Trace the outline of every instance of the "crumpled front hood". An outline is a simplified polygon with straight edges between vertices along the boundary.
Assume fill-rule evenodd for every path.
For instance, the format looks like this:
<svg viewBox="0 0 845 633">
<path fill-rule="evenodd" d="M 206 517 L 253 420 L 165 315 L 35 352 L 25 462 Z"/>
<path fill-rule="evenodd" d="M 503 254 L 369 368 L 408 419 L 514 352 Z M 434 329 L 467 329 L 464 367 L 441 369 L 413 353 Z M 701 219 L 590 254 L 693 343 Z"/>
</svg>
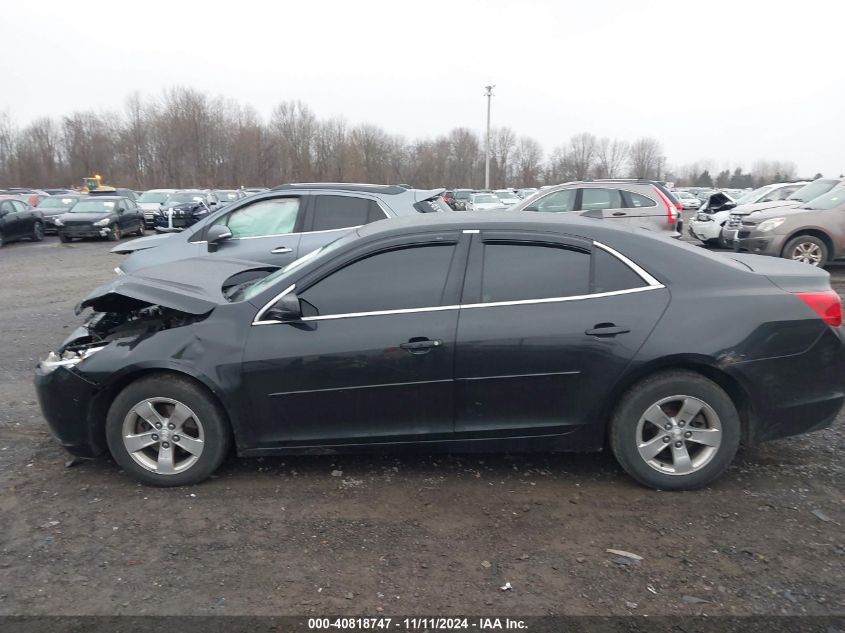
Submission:
<svg viewBox="0 0 845 633">
<path fill-rule="evenodd" d="M 277 271 L 275 266 L 242 260 L 204 257 L 196 257 L 142 269 L 132 274 L 118 276 L 94 290 L 75 307 L 77 315 L 88 306 L 97 312 L 125 312 L 152 305 L 156 305 L 195 315 L 207 314 L 217 306 L 227 302 L 222 291 L 225 282 L 235 275 L 249 271 Z"/>
<path fill-rule="evenodd" d="M 110 252 L 117 253 L 129 253 L 140 250 L 143 250 L 159 246 L 163 243 L 163 239 L 173 238 L 174 234 L 155 234 L 131 240 L 117 245 L 110 250 Z"/>
<path fill-rule="evenodd" d="M 782 207 L 766 209 L 765 211 L 756 212 L 746 219 L 747 222 L 758 224 L 767 219 L 785 216 L 790 216 L 798 213 L 814 211 L 810 209 L 804 209 L 797 206 L 793 207 Z"/>
<path fill-rule="evenodd" d="M 747 215 L 754 213 L 758 213 L 770 209 L 784 209 L 795 208 L 802 204 L 800 201 L 792 200 L 782 200 L 778 201 L 774 201 L 751 204 L 745 204 L 736 207 L 730 212 L 734 214 Z"/>
<path fill-rule="evenodd" d="M 63 222 L 70 224 L 75 224 L 92 223 L 111 216 L 112 212 L 96 212 L 86 213 L 78 212 L 80 213 L 66 212 L 61 217 Z"/>
</svg>

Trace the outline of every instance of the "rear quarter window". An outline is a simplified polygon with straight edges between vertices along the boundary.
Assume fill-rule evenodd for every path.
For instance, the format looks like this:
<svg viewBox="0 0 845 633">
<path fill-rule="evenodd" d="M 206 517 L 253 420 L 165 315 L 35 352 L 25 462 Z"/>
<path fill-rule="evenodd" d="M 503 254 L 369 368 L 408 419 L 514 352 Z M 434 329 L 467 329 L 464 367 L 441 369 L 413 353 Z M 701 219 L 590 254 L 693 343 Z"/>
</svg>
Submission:
<svg viewBox="0 0 845 633">
<path fill-rule="evenodd" d="M 597 293 L 611 292 L 643 287 L 647 285 L 640 276 L 627 265 L 614 256 L 600 248 L 593 248 L 593 277 L 592 292 Z"/>
<path fill-rule="evenodd" d="M 658 202 L 646 196 L 632 192 L 626 192 L 629 202 L 629 208 L 639 208 L 656 207 Z"/>
</svg>

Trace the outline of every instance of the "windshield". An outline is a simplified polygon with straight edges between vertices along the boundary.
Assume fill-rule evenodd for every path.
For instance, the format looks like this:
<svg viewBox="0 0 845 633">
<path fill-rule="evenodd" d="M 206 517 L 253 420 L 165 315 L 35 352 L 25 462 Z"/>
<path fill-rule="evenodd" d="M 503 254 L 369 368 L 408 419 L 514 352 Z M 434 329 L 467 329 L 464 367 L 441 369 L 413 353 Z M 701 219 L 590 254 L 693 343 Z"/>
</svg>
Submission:
<svg viewBox="0 0 845 633">
<path fill-rule="evenodd" d="M 497 197 L 503 200 L 506 199 L 518 199 L 514 193 L 508 192 L 496 192 Z"/>
<path fill-rule="evenodd" d="M 306 263 L 322 255 L 329 254 L 349 241 L 359 238 L 357 232 L 352 232 L 325 245 L 297 259 L 278 270 L 248 286 L 243 291 L 242 299 L 247 301 L 257 296 Z M 280 290 L 283 290 L 284 283 L 279 283 Z"/>
<path fill-rule="evenodd" d="M 838 188 L 820 196 L 800 206 L 803 209 L 826 210 L 845 204 L 845 188 Z"/>
<path fill-rule="evenodd" d="M 749 204 L 754 202 L 758 199 L 762 197 L 772 189 L 772 185 L 767 185 L 754 190 L 744 195 L 737 200 L 736 199 L 737 206 L 744 204 Z"/>
<path fill-rule="evenodd" d="M 110 213 L 115 209 L 116 201 L 112 200 L 94 199 L 90 199 L 86 200 L 81 200 L 74 206 L 70 209 L 69 213 Z"/>
<path fill-rule="evenodd" d="M 804 202 L 808 202 L 831 190 L 839 182 L 836 180 L 817 180 L 802 187 L 794 192 L 786 199 Z"/>
<path fill-rule="evenodd" d="M 489 194 L 484 194 L 480 195 L 474 195 L 472 199 L 473 203 L 498 203 L 499 201 L 495 195 Z"/>
<path fill-rule="evenodd" d="M 457 199 L 468 199 L 470 196 L 471 191 L 464 190 L 462 191 L 456 191 L 454 194 L 454 198 Z"/>
<path fill-rule="evenodd" d="M 63 198 L 59 197 L 51 197 L 45 198 L 37 205 L 38 208 L 45 209 L 70 208 L 77 202 L 77 198 L 71 198 L 67 197 Z"/>
<path fill-rule="evenodd" d="M 166 201 L 169 195 L 172 195 L 168 192 L 164 192 L 148 191 L 142 194 L 138 200 L 139 203 L 156 203 L 160 204 Z"/>
<path fill-rule="evenodd" d="M 215 192 L 220 200 L 226 200 L 233 201 L 238 199 L 237 192 L 233 191 L 217 191 Z"/>
<path fill-rule="evenodd" d="M 165 205 L 168 206 L 173 206 L 179 204 L 191 202 L 202 202 L 204 198 L 203 194 L 187 192 L 189 193 L 177 193 L 171 194 L 166 198 Z"/>
<path fill-rule="evenodd" d="M 673 192 L 676 197 L 680 199 L 688 199 L 693 198 L 695 197 L 691 194 L 685 191 L 675 191 L 677 192 Z"/>
</svg>

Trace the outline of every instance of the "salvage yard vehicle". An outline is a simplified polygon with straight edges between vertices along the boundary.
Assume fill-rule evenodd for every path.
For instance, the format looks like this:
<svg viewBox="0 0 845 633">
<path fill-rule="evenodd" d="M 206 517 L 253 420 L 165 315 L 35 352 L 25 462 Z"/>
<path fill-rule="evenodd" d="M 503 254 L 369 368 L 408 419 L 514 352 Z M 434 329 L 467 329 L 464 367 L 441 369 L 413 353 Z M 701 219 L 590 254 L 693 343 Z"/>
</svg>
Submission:
<svg viewBox="0 0 845 633">
<path fill-rule="evenodd" d="M 774 209 L 749 216 L 743 220 L 734 240 L 734 250 L 791 259 L 822 268 L 831 260 L 845 256 L 845 188 L 840 187 L 833 190 L 793 209 Z"/>
<path fill-rule="evenodd" d="M 703 202 L 699 198 L 688 192 L 684 191 L 675 191 L 673 194 L 681 204 L 684 210 L 695 210 L 699 209 Z"/>
<path fill-rule="evenodd" d="M 803 181 L 792 183 L 777 183 L 764 186 L 747 193 L 738 199 L 734 199 L 729 195 L 723 192 L 716 192 L 709 196 L 690 223 L 689 232 L 691 236 L 709 245 L 719 245 L 726 247 L 731 245 L 725 241 L 725 237 L 722 230 L 735 208 L 750 205 L 768 204 L 783 201 L 808 183 Z"/>
<path fill-rule="evenodd" d="M 512 211 L 555 213 L 586 212 L 593 216 L 608 219 L 617 222 L 666 234 L 671 237 L 680 237 L 683 223 L 680 215 L 681 205 L 663 185 L 656 181 L 634 180 L 597 180 L 571 182 L 542 189 L 534 195 L 511 207 Z"/>
<path fill-rule="evenodd" d="M 443 189 L 427 190 L 408 189 L 398 186 L 334 183 L 305 183 L 284 185 L 263 193 L 259 193 L 229 205 L 180 233 L 151 236 L 128 242 L 112 249 L 116 253 L 133 253 L 118 268 L 118 272 L 127 273 L 152 265 L 205 255 L 240 258 L 282 266 L 359 226 L 390 217 L 450 210 L 440 197 Z"/>
<path fill-rule="evenodd" d="M 845 178 L 821 178 L 809 183 L 795 191 L 785 199 L 755 204 L 743 205 L 731 210 L 722 230 L 721 241 L 725 246 L 732 247 L 735 235 L 741 228 L 742 222 L 750 216 L 765 211 L 776 209 L 783 212 L 798 208 L 802 203 L 807 203 L 824 194 L 836 188 L 845 186 Z"/>
<path fill-rule="evenodd" d="M 56 217 L 54 221 L 61 242 L 69 244 L 74 238 L 95 237 L 106 238 L 113 241 L 120 240 L 124 235 L 133 234 L 144 236 L 144 224 L 142 211 L 132 199 L 118 196 L 93 196 L 88 195 L 74 205 L 68 212 Z"/>
<path fill-rule="evenodd" d="M 216 470 L 233 445 L 240 456 L 417 448 L 422 451 L 600 451 L 607 443 L 626 472 L 643 485 L 670 490 L 696 489 L 715 481 L 731 463 L 738 446 L 820 429 L 832 424 L 845 399 L 845 347 L 841 330 L 841 304 L 826 272 L 785 260 L 737 254 L 717 254 L 653 233 L 574 215 L 501 212 L 414 215 L 366 225 L 282 268 L 220 257 L 186 260 L 179 267 L 165 264 L 113 279 L 85 297 L 79 306 L 96 312 L 36 368 L 38 400 L 52 433 L 73 454 L 92 457 L 108 450 L 125 472 L 145 484 L 168 486 L 198 483 Z"/>
<path fill-rule="evenodd" d="M 58 231 L 54 222 L 55 218 L 69 211 L 76 203 L 81 198 L 85 196 L 85 194 L 70 193 L 61 195 L 52 195 L 41 200 L 36 208 L 42 213 L 43 221 L 43 228 L 45 233 L 57 233 Z"/>
<path fill-rule="evenodd" d="M 0 246 L 6 243 L 22 239 L 30 239 L 34 241 L 42 241 L 44 233 L 44 221 L 41 211 L 35 209 L 17 197 L 0 195 Z"/>
<path fill-rule="evenodd" d="M 144 215 L 145 227 L 152 228 L 154 224 L 154 219 L 162 204 L 164 204 L 169 196 L 177 191 L 176 189 L 153 189 L 145 192 L 138 198 L 137 203 L 142 210 Z"/>
<path fill-rule="evenodd" d="M 466 211 L 494 211 L 505 210 L 507 207 L 503 201 L 494 193 L 484 192 L 486 193 L 471 193 L 466 203 Z"/>
<path fill-rule="evenodd" d="M 197 190 L 185 190 L 171 194 L 152 217 L 155 230 L 161 232 L 179 232 L 193 225 L 210 214 L 218 205 L 218 201 L 215 195 L 207 191 Z"/>
</svg>

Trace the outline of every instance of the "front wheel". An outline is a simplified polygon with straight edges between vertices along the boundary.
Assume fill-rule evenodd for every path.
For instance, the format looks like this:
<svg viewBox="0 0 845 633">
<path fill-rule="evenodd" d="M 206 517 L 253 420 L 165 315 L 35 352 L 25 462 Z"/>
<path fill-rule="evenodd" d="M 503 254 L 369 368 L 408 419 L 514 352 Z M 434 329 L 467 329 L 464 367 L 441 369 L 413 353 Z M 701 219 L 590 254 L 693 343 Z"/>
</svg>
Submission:
<svg viewBox="0 0 845 633">
<path fill-rule="evenodd" d="M 789 242 L 785 247 L 783 253 L 783 257 L 789 259 L 806 263 L 816 267 L 824 267 L 828 260 L 828 250 L 824 241 L 817 237 L 810 235 L 800 235 Z"/>
<path fill-rule="evenodd" d="M 72 238 L 60 231 L 59 234 L 59 238 L 61 243 L 68 243 L 72 242 Z"/>
<path fill-rule="evenodd" d="M 740 420 L 737 410 L 727 393 L 714 382 L 694 372 L 677 370 L 658 373 L 637 384 L 622 397 L 611 421 L 610 442 L 615 457 L 626 472 L 643 485 L 662 490 L 689 490 L 703 487 L 715 480 L 728 468 L 736 453 L 740 440 Z"/>
<path fill-rule="evenodd" d="M 112 228 L 112 230 L 109 235 L 109 241 L 119 241 L 122 237 L 122 233 L 119 224 L 116 223 Z"/>
<path fill-rule="evenodd" d="M 228 453 L 231 435 L 224 413 L 208 393 L 188 378 L 158 375 L 143 378 L 129 385 L 116 397 L 109 410 L 106 425 L 106 438 L 112 456 L 129 475 L 145 484 L 164 487 L 195 484 L 205 479 L 215 471 Z"/>
<path fill-rule="evenodd" d="M 39 221 L 36 221 L 33 226 L 32 232 L 30 236 L 31 240 L 34 241 L 39 242 L 43 240 L 44 236 L 43 224 Z"/>
</svg>

